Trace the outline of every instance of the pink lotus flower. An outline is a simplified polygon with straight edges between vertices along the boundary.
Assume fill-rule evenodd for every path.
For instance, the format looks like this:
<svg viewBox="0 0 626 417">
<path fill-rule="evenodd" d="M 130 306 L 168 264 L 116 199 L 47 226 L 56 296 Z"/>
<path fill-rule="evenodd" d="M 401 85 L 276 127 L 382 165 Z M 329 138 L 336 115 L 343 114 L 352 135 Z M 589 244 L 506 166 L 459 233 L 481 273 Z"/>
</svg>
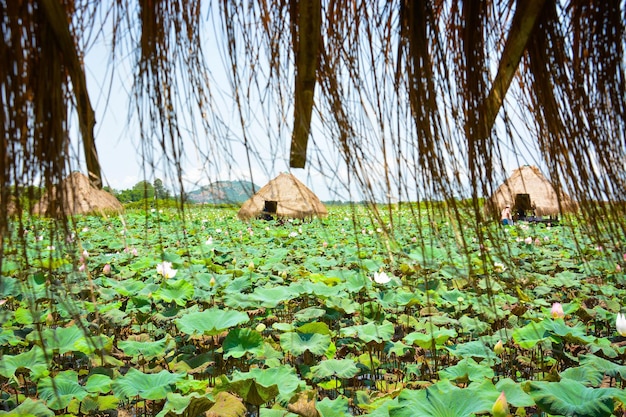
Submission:
<svg viewBox="0 0 626 417">
<path fill-rule="evenodd" d="M 620 264 L 616 264 L 616 268 L 615 269 L 617 273 L 618 271 L 618 273 L 622 271 L 621 265 Z"/>
<path fill-rule="evenodd" d="M 564 313 L 563 308 L 561 304 L 557 302 L 556 302 L 552 305 L 551 312 L 551 317 L 555 319 L 564 317 Z"/>
<path fill-rule="evenodd" d="M 534 242 L 533 241 L 532 237 L 527 237 L 524 242 L 528 245 L 530 245 Z"/>
</svg>

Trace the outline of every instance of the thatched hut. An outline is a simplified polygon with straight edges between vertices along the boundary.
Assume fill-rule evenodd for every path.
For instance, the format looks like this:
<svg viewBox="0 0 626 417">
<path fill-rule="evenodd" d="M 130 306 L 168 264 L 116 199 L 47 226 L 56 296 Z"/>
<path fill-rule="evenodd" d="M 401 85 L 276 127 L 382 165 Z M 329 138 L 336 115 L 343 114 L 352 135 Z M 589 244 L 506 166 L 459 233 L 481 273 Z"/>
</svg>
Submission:
<svg viewBox="0 0 626 417">
<path fill-rule="evenodd" d="M 238 217 L 243 220 L 247 220 L 251 218 L 260 217 L 311 218 L 315 216 L 322 217 L 328 214 L 327 209 L 315 194 L 293 175 L 289 173 L 282 173 L 262 188 L 248 200 L 244 202 L 238 213 Z"/>
<path fill-rule="evenodd" d="M 92 186 L 88 178 L 83 174 L 79 172 L 74 172 L 64 179 L 60 185 L 62 192 L 55 187 L 44 194 L 37 204 L 36 203 L 33 209 L 34 214 L 56 217 L 61 215 L 92 214 L 116 214 L 121 213 L 124 209 L 121 203 L 111 194 L 105 191 Z M 62 200 L 56 198 L 62 196 Z"/>
<path fill-rule="evenodd" d="M 554 186 L 541 172 L 538 167 L 526 165 L 515 170 L 511 176 L 501 185 L 497 189 L 487 202 L 486 211 L 498 215 L 506 205 L 510 205 L 513 213 L 521 217 L 521 213 L 532 212 L 534 216 L 540 217 L 547 216 L 555 218 L 560 214 L 576 211 L 578 206 L 568 195 L 561 190 L 556 190 Z"/>
</svg>

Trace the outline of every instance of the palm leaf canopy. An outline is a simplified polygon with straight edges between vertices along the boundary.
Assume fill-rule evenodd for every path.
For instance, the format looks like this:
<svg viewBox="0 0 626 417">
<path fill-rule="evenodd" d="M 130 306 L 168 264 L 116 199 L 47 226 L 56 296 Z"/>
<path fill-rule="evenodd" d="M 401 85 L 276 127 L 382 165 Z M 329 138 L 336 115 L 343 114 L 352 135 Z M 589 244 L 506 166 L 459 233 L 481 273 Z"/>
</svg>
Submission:
<svg viewBox="0 0 626 417">
<path fill-rule="evenodd" d="M 580 214 L 592 223 L 608 218 L 625 219 L 623 204 L 597 205 L 596 201 L 622 202 L 626 193 L 626 111 L 625 36 L 626 4 L 622 1 L 477 0 L 447 1 L 396 0 L 392 2 L 293 0 L 203 2 L 199 0 L 179 0 L 95 2 L 88 0 L 0 0 L 2 40 L 0 47 L 0 91 L 2 95 L 0 163 L 0 230 L 4 235 L 10 195 L 34 184 L 50 189 L 83 163 L 94 187 L 102 186 L 102 173 L 96 146 L 108 146 L 107 139 L 98 136 L 98 121 L 89 97 L 98 93 L 106 101 L 117 68 L 130 68 L 129 122 L 138 128 L 139 155 L 148 171 L 161 163 L 171 168 L 172 181 L 181 184 L 187 155 L 195 154 L 217 173 L 239 161 L 231 148 L 236 141 L 245 149 L 247 163 L 267 164 L 266 148 L 274 161 L 289 158 L 290 167 L 337 173 L 338 187 L 359 188 L 367 200 L 374 200 L 374 190 L 406 200 L 450 200 L 469 196 L 478 226 L 483 215 L 480 198 L 492 195 L 505 169 L 504 160 L 538 164 L 551 180 L 581 204 Z M 101 91 L 87 90 L 85 59 L 96 42 L 104 42 L 110 52 L 108 79 L 97 80 Z M 68 138 L 82 138 L 83 157 L 77 158 Z M 224 69 L 226 80 L 212 77 L 218 66 Z M 227 96 L 227 106 L 217 100 Z"/>
</svg>

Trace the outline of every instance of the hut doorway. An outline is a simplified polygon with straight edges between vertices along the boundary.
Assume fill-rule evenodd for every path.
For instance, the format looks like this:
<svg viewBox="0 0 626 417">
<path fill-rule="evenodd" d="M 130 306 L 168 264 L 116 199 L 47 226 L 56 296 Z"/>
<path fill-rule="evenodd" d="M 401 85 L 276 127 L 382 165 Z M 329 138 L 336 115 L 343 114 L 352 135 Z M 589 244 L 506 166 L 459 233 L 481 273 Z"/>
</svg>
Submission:
<svg viewBox="0 0 626 417">
<path fill-rule="evenodd" d="M 520 193 L 515 195 L 514 212 L 517 220 L 525 220 L 529 217 L 535 217 L 534 208 L 531 203 L 530 194 Z"/>
<path fill-rule="evenodd" d="M 264 202 L 264 206 L 263 210 L 261 214 L 261 217 L 266 220 L 270 220 L 274 219 L 274 216 L 276 216 L 278 206 L 278 202 L 277 201 L 265 200 Z"/>
</svg>

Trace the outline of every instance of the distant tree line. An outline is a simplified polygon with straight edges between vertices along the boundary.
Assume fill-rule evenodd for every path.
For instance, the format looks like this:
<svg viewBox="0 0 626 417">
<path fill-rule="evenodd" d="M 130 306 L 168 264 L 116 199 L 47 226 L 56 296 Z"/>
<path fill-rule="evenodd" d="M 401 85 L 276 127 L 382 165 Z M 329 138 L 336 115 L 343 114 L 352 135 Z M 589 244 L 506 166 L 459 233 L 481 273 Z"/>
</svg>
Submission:
<svg viewBox="0 0 626 417">
<path fill-rule="evenodd" d="M 135 202 L 147 199 L 159 199 L 161 200 L 168 199 L 172 196 L 169 190 L 164 185 L 162 179 L 156 178 L 153 183 L 144 180 L 137 183 L 130 189 L 121 190 L 107 189 L 110 192 L 122 203 L 128 203 Z"/>
</svg>

